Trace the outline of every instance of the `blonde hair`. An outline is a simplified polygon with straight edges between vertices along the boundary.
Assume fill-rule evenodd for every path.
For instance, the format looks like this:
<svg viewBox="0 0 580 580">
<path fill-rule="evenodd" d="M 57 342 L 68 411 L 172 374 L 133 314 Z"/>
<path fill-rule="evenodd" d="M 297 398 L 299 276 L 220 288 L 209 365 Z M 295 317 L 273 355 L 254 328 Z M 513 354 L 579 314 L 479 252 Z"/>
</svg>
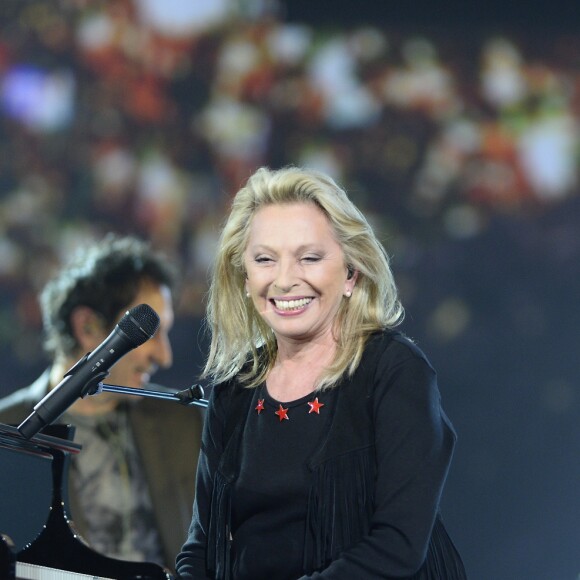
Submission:
<svg viewBox="0 0 580 580">
<path fill-rule="evenodd" d="M 208 298 L 207 321 L 211 331 L 211 345 L 203 376 L 212 377 L 215 384 L 236 376 L 246 387 L 255 387 L 264 381 L 276 358 L 277 348 L 275 335 L 256 310 L 251 300 L 245 299 L 245 280 L 244 253 L 247 246 L 252 219 L 258 209 L 267 205 L 295 203 L 313 203 L 324 212 L 344 253 L 346 266 L 359 272 L 356 285 L 351 297 L 342 301 L 337 314 L 335 329 L 337 352 L 334 362 L 318 378 L 316 389 L 321 390 L 335 386 L 345 373 L 352 375 L 360 362 L 368 336 L 379 330 L 396 326 L 403 319 L 403 309 L 399 301 L 387 254 L 364 216 L 331 177 L 313 170 L 293 167 L 274 170 L 262 167 L 256 171 L 234 197 L 230 213 L 221 234 Z"/>
</svg>

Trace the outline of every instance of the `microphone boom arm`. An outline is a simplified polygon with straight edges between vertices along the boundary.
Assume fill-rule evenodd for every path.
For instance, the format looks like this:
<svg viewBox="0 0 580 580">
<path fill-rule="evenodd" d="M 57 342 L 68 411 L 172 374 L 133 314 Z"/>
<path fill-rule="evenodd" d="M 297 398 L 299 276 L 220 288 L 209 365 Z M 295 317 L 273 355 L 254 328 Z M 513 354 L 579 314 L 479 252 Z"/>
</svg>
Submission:
<svg viewBox="0 0 580 580">
<path fill-rule="evenodd" d="M 157 399 L 173 401 L 181 404 L 185 406 L 197 406 L 205 408 L 208 406 L 208 400 L 204 398 L 204 391 L 201 385 L 196 384 L 188 388 L 174 393 L 147 389 L 127 387 L 117 385 L 107 384 L 101 382 L 93 392 L 88 394 L 95 395 L 101 392 L 111 392 L 121 394 L 127 394 L 137 396 L 143 396 Z"/>
</svg>

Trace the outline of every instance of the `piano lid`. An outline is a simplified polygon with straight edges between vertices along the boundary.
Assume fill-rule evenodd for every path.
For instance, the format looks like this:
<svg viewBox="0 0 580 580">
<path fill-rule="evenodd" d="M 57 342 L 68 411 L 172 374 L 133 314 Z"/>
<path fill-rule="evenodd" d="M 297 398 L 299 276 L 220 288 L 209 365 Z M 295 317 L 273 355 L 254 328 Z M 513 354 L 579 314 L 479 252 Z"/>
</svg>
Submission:
<svg viewBox="0 0 580 580">
<path fill-rule="evenodd" d="M 92 578 L 113 578 L 117 580 L 171 580 L 171 574 L 163 567 L 151 562 L 130 562 L 107 557 L 95 551 L 77 535 L 67 512 L 66 484 L 70 454 L 80 452 L 81 446 L 70 441 L 75 428 L 64 425 L 51 425 L 28 441 L 14 427 L 0 424 L 0 457 L 3 467 L 11 460 L 19 469 L 0 469 L 5 477 L 0 479 L 0 532 L 12 538 L 15 517 L 24 523 L 29 535 L 23 548 L 15 542 L 16 570 L 24 578 L 39 578 L 43 580 L 82 578 L 86 575 Z M 46 510 L 35 507 L 32 511 L 39 520 L 32 527 L 30 513 L 26 510 L 31 503 L 35 505 L 39 495 L 46 495 Z M 8 507 L 12 508 L 12 523 L 6 516 Z M 31 469 L 31 474 L 23 475 L 25 469 Z"/>
<path fill-rule="evenodd" d="M 72 435 L 72 429 L 62 425 L 51 430 L 52 435 L 40 434 L 28 441 L 22 437 L 14 426 L 0 424 L 0 459 L 2 466 L 0 473 L 0 532 L 7 534 L 11 539 L 17 552 L 34 540 L 48 519 L 52 501 L 52 489 L 53 485 L 52 470 L 53 452 L 59 450 L 68 455 L 79 452 L 81 446 L 65 438 Z"/>
<path fill-rule="evenodd" d="M 77 454 L 81 449 L 81 445 L 70 440 L 74 432 L 74 427 L 67 425 L 57 425 L 51 426 L 45 431 L 50 431 L 53 435 L 42 432 L 29 439 L 25 439 L 18 431 L 16 426 L 8 425 L 0 423 L 0 448 L 16 451 L 20 453 L 26 453 L 45 458 L 52 459 L 52 451 L 55 450 L 61 451 L 67 454 Z"/>
</svg>

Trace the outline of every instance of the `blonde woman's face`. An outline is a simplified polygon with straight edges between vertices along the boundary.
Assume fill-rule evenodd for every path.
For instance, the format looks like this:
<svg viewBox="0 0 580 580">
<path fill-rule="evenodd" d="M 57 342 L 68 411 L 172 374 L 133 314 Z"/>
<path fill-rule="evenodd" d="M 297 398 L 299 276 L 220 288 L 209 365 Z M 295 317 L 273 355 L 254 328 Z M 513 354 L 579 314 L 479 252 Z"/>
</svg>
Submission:
<svg viewBox="0 0 580 580">
<path fill-rule="evenodd" d="M 303 203 L 294 203 L 279 205 L 268 205 L 258 210 L 251 223 L 248 244 L 244 254 L 244 261 L 247 273 L 246 288 L 257 310 L 276 335 L 278 340 L 301 341 L 332 337 L 332 326 L 341 303 L 348 291 L 352 291 L 356 276 L 349 280 L 343 252 L 324 213 L 315 204 Z"/>
</svg>

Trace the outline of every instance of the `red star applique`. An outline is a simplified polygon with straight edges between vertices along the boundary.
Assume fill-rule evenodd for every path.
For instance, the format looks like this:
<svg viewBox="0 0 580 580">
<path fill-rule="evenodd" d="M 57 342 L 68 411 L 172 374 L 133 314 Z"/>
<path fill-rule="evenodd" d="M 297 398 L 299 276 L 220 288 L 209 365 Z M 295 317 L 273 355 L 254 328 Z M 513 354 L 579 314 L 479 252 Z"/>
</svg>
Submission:
<svg viewBox="0 0 580 580">
<path fill-rule="evenodd" d="M 265 409 L 264 404 L 264 399 L 260 399 L 258 400 L 258 404 L 255 408 L 255 411 L 256 409 L 258 415 Z"/>
<path fill-rule="evenodd" d="M 324 406 L 324 404 L 323 403 L 319 403 L 318 398 L 315 398 L 314 401 L 307 402 L 310 407 L 309 414 L 312 413 L 320 414 L 320 408 Z"/>
<path fill-rule="evenodd" d="M 289 420 L 289 417 L 287 416 L 288 410 L 288 408 L 284 409 L 280 403 L 279 408 L 280 409 L 275 412 L 275 414 L 279 416 L 279 420 L 281 421 L 285 419 L 285 420 Z"/>
</svg>

